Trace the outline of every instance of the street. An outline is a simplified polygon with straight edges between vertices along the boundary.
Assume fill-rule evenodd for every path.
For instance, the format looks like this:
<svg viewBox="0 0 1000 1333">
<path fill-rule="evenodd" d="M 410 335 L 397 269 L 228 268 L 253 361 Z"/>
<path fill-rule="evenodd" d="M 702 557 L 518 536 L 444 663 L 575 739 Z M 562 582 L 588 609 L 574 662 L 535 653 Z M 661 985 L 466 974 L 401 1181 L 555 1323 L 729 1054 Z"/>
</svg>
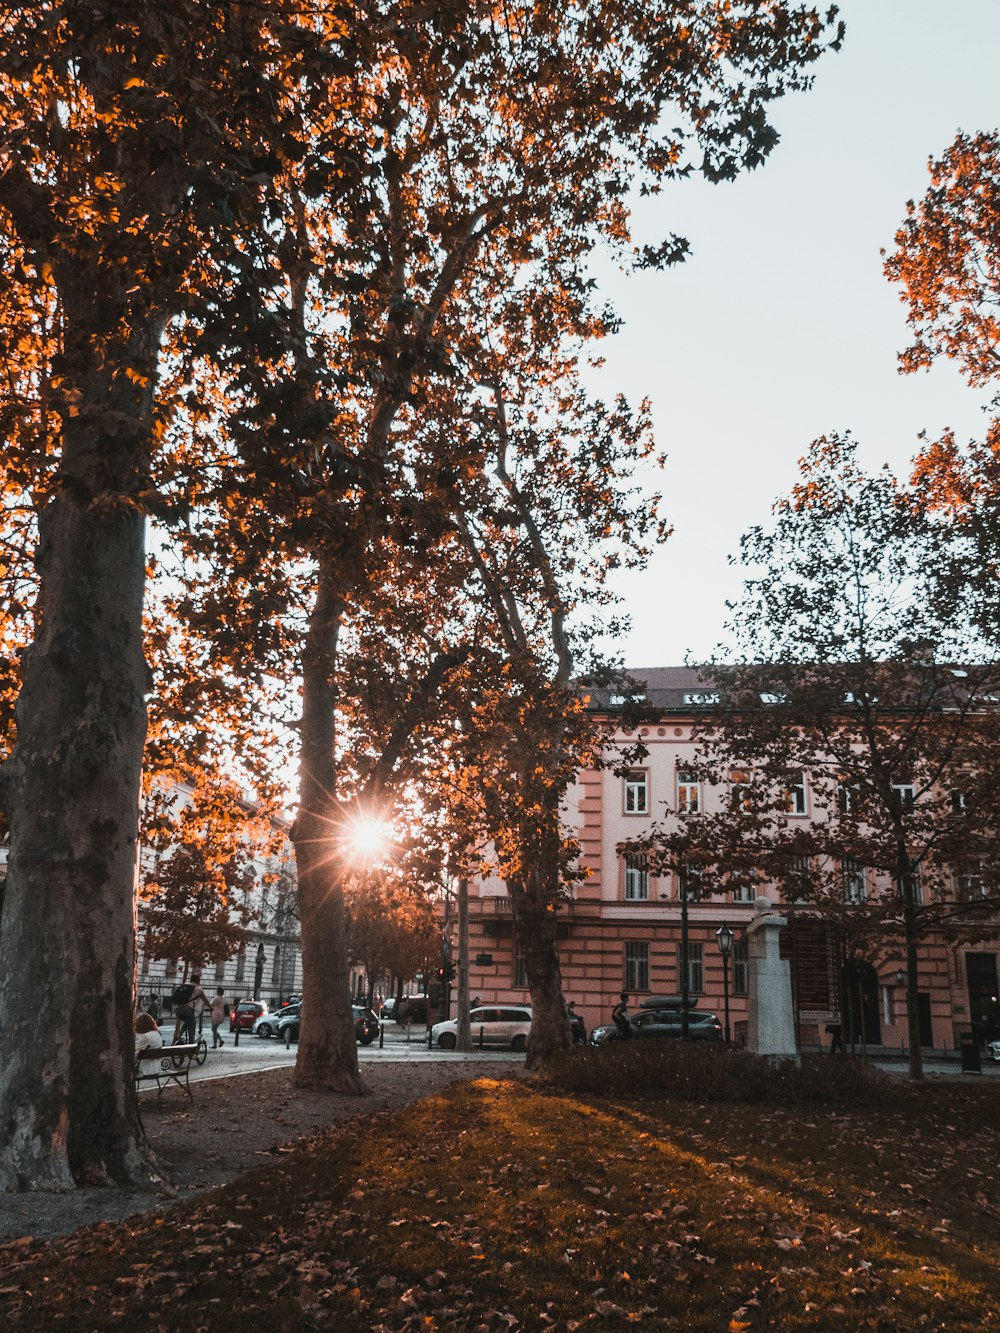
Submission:
<svg viewBox="0 0 1000 1333">
<path fill-rule="evenodd" d="M 255 1070 L 293 1064 L 296 1057 L 297 1046 L 293 1044 L 288 1048 L 276 1038 L 264 1040 L 245 1032 L 239 1033 L 239 1046 L 235 1042 L 235 1033 L 224 1032 L 225 1047 L 212 1051 L 211 1046 L 211 1029 L 203 1031 L 209 1043 L 208 1058 L 203 1066 L 192 1065 L 191 1082 L 238 1076 Z M 358 1046 L 359 1061 L 362 1065 L 375 1062 L 478 1061 L 494 1061 L 498 1063 L 523 1063 L 524 1055 L 507 1050 L 475 1049 L 470 1053 L 434 1049 L 428 1051 L 426 1027 L 420 1026 L 408 1030 L 395 1024 L 385 1026 L 382 1048 L 377 1038 L 370 1046 Z"/>
</svg>

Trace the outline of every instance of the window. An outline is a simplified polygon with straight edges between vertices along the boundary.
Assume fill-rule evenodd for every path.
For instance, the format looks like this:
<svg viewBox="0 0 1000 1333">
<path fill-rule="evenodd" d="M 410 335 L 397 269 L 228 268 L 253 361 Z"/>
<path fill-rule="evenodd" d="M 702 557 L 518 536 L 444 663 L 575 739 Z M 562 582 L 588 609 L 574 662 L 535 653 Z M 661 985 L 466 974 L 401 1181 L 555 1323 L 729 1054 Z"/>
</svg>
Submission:
<svg viewBox="0 0 1000 1333">
<path fill-rule="evenodd" d="M 528 983 L 525 955 L 519 949 L 515 954 L 513 968 L 513 980 L 512 984 L 515 989 L 528 989 Z"/>
<path fill-rule="evenodd" d="M 739 885 L 733 888 L 732 893 L 732 901 L 736 903 L 753 904 L 756 894 L 756 885 L 748 883 Z"/>
<path fill-rule="evenodd" d="M 983 872 L 982 863 L 978 860 L 967 863 L 958 873 L 956 877 L 958 895 L 960 899 L 968 901 L 985 898 L 987 893 Z"/>
<path fill-rule="evenodd" d="M 915 905 L 921 905 L 923 901 L 922 879 L 920 865 L 912 864 L 908 874 L 904 876 L 902 897 L 910 899 Z"/>
<path fill-rule="evenodd" d="M 912 811 L 915 803 L 915 790 L 912 782 L 900 782 L 892 784 L 891 788 L 894 804 L 898 804 L 899 810 L 904 813 Z"/>
<path fill-rule="evenodd" d="M 722 701 L 719 692 L 709 691 L 703 691 L 701 692 L 687 692 L 683 694 L 683 703 L 688 706 L 710 706 L 718 704 Z"/>
<path fill-rule="evenodd" d="M 222 959 L 216 963 L 215 968 L 214 978 L 217 985 L 222 985 L 225 979 L 226 960 Z"/>
<path fill-rule="evenodd" d="M 695 774 L 681 770 L 677 774 L 677 810 L 679 814 L 686 814 L 690 815 L 699 813 L 701 808 L 700 801 L 701 787 L 698 779 Z"/>
<path fill-rule="evenodd" d="M 859 903 L 865 901 L 867 894 L 866 879 L 864 865 L 853 858 L 844 858 L 841 862 L 841 869 L 845 902 L 852 903 Z"/>
<path fill-rule="evenodd" d="M 281 973 L 281 948 L 279 944 L 275 948 L 272 962 L 271 981 L 272 986 L 276 986 L 280 985 Z"/>
<path fill-rule="evenodd" d="M 623 990 L 630 992 L 645 991 L 649 990 L 648 943 L 626 943 L 624 947 L 624 977 Z"/>
<path fill-rule="evenodd" d="M 167 961 L 165 969 L 165 980 L 171 980 L 175 978 L 177 973 L 178 963 L 176 959 L 172 959 Z"/>
<path fill-rule="evenodd" d="M 640 855 L 625 856 L 624 869 L 624 896 L 626 901 L 647 901 L 649 894 L 649 877 L 646 858 Z"/>
<path fill-rule="evenodd" d="M 750 803 L 750 775 L 748 771 L 733 769 L 730 778 L 731 785 L 730 792 L 730 800 L 731 808 L 735 811 L 745 811 L 749 809 Z"/>
<path fill-rule="evenodd" d="M 237 985 L 244 983 L 246 966 L 246 951 L 245 947 L 241 947 L 238 953 L 236 971 L 234 981 Z"/>
<path fill-rule="evenodd" d="M 689 993 L 701 993 L 703 989 L 703 944 L 689 942 L 687 948 L 687 988 Z"/>
<path fill-rule="evenodd" d="M 678 884 L 679 896 L 683 895 L 688 901 L 700 899 L 704 891 L 704 871 L 701 866 L 684 863 L 678 874 Z"/>
<path fill-rule="evenodd" d="M 855 815 L 860 812 L 861 806 L 860 788 L 857 784 L 844 779 L 839 779 L 837 789 L 837 807 L 840 815 Z"/>
<path fill-rule="evenodd" d="M 626 773 L 624 779 L 624 813 L 629 814 L 647 814 L 649 810 L 648 774 L 646 770 L 635 769 Z"/>
<path fill-rule="evenodd" d="M 800 901 L 807 898 L 811 884 L 811 867 L 810 858 L 806 855 L 789 855 L 785 879 L 785 887 L 787 895 L 790 901 Z"/>
<path fill-rule="evenodd" d="M 747 995 L 749 991 L 749 962 L 747 941 L 743 939 L 734 941 L 732 952 L 733 982 L 733 991 L 735 995 Z"/>
<path fill-rule="evenodd" d="M 144 978 L 149 975 L 150 961 L 149 956 L 144 952 L 143 954 L 140 975 Z"/>
<path fill-rule="evenodd" d="M 785 814 L 796 816 L 802 816 L 807 814 L 807 791 L 805 774 L 801 771 L 795 771 L 787 775 L 785 793 Z"/>
<path fill-rule="evenodd" d="M 961 790 L 951 790 L 950 795 L 951 811 L 953 815 L 960 816 L 965 816 L 968 812 L 968 805 L 967 794 Z"/>
</svg>

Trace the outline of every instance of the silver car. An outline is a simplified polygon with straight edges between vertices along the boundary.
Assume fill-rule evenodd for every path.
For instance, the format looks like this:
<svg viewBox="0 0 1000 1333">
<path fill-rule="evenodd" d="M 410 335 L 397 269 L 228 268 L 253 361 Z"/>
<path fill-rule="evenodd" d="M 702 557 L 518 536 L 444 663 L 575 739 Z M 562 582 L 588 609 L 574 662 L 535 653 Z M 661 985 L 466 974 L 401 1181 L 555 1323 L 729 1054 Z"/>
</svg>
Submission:
<svg viewBox="0 0 1000 1333">
<path fill-rule="evenodd" d="M 530 1031 L 532 1012 L 527 1006 L 482 1006 L 470 1011 L 473 1047 L 485 1046 L 502 1047 L 518 1051 L 525 1051 Z M 457 1018 L 433 1025 L 431 1032 L 431 1044 L 444 1049 L 455 1049 L 457 1042 Z"/>
</svg>

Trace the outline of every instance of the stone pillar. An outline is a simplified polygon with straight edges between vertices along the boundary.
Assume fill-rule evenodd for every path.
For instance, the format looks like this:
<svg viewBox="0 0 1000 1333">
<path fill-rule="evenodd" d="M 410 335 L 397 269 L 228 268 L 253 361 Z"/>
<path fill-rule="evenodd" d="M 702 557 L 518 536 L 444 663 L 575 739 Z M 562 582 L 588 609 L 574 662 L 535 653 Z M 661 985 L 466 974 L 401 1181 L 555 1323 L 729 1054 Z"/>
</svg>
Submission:
<svg viewBox="0 0 1000 1333">
<path fill-rule="evenodd" d="M 748 1050 L 769 1057 L 798 1059 L 797 1054 L 789 961 L 779 956 L 779 934 L 787 919 L 775 912 L 770 899 L 762 896 L 755 900 L 756 913 L 747 928 L 749 968 L 749 1005 Z"/>
</svg>

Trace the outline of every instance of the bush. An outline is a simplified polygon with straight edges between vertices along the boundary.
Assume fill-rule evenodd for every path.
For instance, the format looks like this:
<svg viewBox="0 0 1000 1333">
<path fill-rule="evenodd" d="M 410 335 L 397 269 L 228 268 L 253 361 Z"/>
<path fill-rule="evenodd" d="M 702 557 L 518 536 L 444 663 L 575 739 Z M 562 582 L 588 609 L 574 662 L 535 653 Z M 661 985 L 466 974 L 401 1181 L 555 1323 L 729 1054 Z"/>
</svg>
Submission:
<svg viewBox="0 0 1000 1333">
<path fill-rule="evenodd" d="M 807 1055 L 799 1061 L 777 1059 L 705 1042 L 633 1042 L 569 1050 L 546 1069 L 544 1078 L 553 1085 L 568 1092 L 656 1097 L 697 1102 L 744 1102 L 786 1104 L 811 1103 L 864 1103 L 884 1099 L 892 1080 L 862 1059 Z"/>
</svg>

